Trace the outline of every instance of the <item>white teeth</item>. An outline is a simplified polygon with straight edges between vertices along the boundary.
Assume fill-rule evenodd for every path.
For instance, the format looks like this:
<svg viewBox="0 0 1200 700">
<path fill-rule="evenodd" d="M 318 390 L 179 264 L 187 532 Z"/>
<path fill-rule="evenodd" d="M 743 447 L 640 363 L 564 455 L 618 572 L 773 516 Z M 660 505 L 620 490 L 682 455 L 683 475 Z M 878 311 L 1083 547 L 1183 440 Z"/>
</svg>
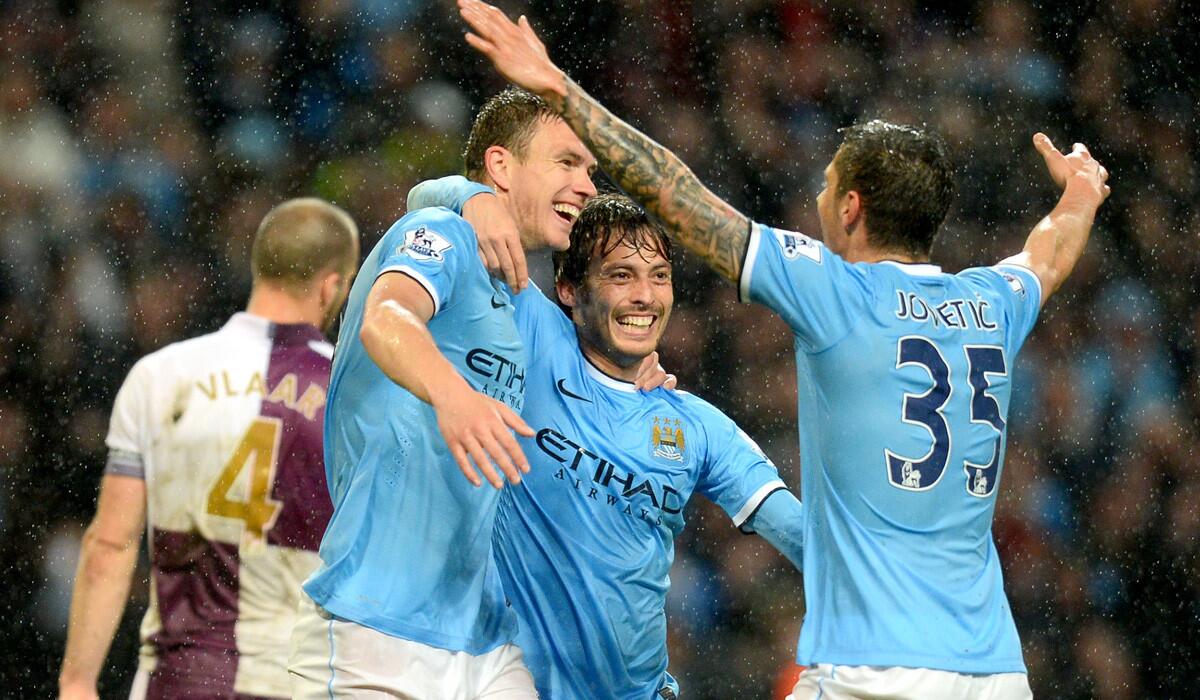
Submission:
<svg viewBox="0 0 1200 700">
<path fill-rule="evenodd" d="M 564 214 L 573 220 L 579 216 L 580 212 L 579 208 L 569 204 L 555 204 L 552 208 L 556 211 Z"/>
<path fill-rule="evenodd" d="M 617 322 L 621 325 L 643 328 L 649 327 L 653 321 L 653 317 L 643 316 L 635 317 L 631 316 L 619 318 Z"/>
</svg>

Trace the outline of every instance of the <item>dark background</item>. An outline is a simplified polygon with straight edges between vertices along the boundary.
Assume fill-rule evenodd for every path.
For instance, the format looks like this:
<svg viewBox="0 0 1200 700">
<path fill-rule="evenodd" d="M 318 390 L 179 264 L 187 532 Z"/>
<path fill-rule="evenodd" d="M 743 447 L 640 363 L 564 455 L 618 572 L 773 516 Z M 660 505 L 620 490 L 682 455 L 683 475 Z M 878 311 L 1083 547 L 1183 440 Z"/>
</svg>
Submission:
<svg viewBox="0 0 1200 700">
<path fill-rule="evenodd" d="M 950 271 L 1014 254 L 1056 196 L 1029 141 L 1041 129 L 1063 147 L 1082 140 L 1111 171 L 1113 192 L 1073 278 L 1046 309 L 1018 364 L 1007 460 L 994 528 L 1035 694 L 1047 698 L 1193 698 L 1200 639 L 1200 469 L 1197 465 L 1200 217 L 1191 207 L 1197 196 L 1197 11 L 1189 3 L 1164 0 L 1054 3 L 998 0 L 921 7 L 913 1 L 629 1 L 502 3 L 531 17 L 560 65 L 611 108 L 676 151 L 714 189 L 757 220 L 816 234 L 815 196 L 841 126 L 872 117 L 927 124 L 946 136 L 958 165 L 959 193 L 934 255 Z M 460 170 L 459 152 L 475 105 L 503 86 L 464 43 L 452 3 L 441 0 L 306 0 L 298 2 L 0 1 L 0 555 L 1 696 L 40 697 L 54 693 L 79 537 L 93 510 L 111 401 L 133 360 L 172 341 L 214 329 L 247 298 L 249 242 L 264 211 L 285 197 L 315 193 L 341 204 L 359 221 L 368 249 L 404 210 L 404 195 L 419 179 Z M 689 698 L 769 697 L 790 662 L 803 610 L 800 576 L 759 540 L 738 535 L 718 509 L 697 499 L 678 549 L 670 601 L 672 667 Z M 733 290 L 688 258 L 677 265 L 677 311 L 664 343 L 663 363 L 689 388 L 727 410 L 760 443 L 798 490 L 794 365 L 783 323 L 761 308 L 735 305 Z M 144 568 L 103 678 L 102 695 L 123 694 L 135 666 L 136 626 L 146 596 Z"/>
</svg>

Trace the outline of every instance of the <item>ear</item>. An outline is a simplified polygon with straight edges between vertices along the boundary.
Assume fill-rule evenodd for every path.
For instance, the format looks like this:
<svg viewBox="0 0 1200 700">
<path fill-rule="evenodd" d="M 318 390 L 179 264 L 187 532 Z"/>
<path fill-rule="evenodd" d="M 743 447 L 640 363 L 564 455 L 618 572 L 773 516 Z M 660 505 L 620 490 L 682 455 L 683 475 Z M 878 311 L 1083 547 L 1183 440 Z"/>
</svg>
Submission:
<svg viewBox="0 0 1200 700">
<path fill-rule="evenodd" d="M 333 305 L 340 301 L 343 284 L 343 275 L 338 272 L 329 272 L 321 279 L 319 287 L 319 300 L 321 311 L 326 311 Z"/>
<path fill-rule="evenodd" d="M 841 203 L 840 212 L 841 223 L 844 229 L 848 232 L 852 231 L 857 225 L 861 224 L 865 216 L 865 212 L 861 197 L 857 191 L 851 190 L 844 195 Z"/>
<path fill-rule="evenodd" d="M 560 280 L 556 282 L 556 291 L 562 304 L 573 309 L 577 304 L 576 288 L 574 284 L 567 281 Z"/>
<path fill-rule="evenodd" d="M 486 150 L 484 156 L 484 163 L 485 171 L 497 190 L 506 191 L 511 190 L 512 177 L 511 166 L 515 157 L 507 148 L 499 145 L 493 145 Z"/>
</svg>

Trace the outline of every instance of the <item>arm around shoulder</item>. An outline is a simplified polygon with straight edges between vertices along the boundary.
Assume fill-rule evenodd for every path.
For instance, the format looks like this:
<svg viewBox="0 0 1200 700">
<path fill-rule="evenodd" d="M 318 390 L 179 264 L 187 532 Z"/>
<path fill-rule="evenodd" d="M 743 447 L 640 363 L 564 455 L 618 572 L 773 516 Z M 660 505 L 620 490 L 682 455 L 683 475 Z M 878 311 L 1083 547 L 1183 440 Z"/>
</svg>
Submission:
<svg viewBox="0 0 1200 700">
<path fill-rule="evenodd" d="M 767 497 L 747 524 L 751 529 L 765 539 L 789 560 L 799 571 L 803 571 L 803 565 L 805 513 L 802 502 L 787 489 L 781 488 Z"/>
<path fill-rule="evenodd" d="M 534 433 L 515 412 L 503 403 L 474 390 L 440 350 L 426 325 L 436 311 L 431 293 L 414 278 L 402 272 L 388 272 L 378 278 L 369 293 L 359 336 L 367 354 L 388 378 L 434 408 L 440 432 L 463 474 L 476 487 L 483 483 L 468 460 L 467 455 L 495 488 L 502 488 L 503 481 L 493 464 L 514 484 L 520 482 L 520 473 L 529 471 L 528 462 L 509 429 L 530 437 Z"/>
</svg>

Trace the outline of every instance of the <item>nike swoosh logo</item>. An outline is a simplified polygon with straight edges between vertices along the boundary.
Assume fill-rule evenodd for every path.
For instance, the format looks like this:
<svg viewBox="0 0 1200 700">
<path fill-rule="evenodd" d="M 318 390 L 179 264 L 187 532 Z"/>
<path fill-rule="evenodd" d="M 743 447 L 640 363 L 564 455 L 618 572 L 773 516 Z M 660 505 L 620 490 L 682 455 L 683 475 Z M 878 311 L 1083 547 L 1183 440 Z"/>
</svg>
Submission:
<svg viewBox="0 0 1200 700">
<path fill-rule="evenodd" d="M 494 294 L 491 300 L 491 304 L 492 308 L 496 309 L 503 308 L 507 305 L 505 301 L 502 300 L 497 302 L 497 298 Z"/>
<path fill-rule="evenodd" d="M 580 401 L 591 402 L 591 400 L 583 396 L 573 393 L 564 386 L 564 378 L 557 381 L 557 387 L 560 392 L 561 393 L 566 396 Z"/>
</svg>

